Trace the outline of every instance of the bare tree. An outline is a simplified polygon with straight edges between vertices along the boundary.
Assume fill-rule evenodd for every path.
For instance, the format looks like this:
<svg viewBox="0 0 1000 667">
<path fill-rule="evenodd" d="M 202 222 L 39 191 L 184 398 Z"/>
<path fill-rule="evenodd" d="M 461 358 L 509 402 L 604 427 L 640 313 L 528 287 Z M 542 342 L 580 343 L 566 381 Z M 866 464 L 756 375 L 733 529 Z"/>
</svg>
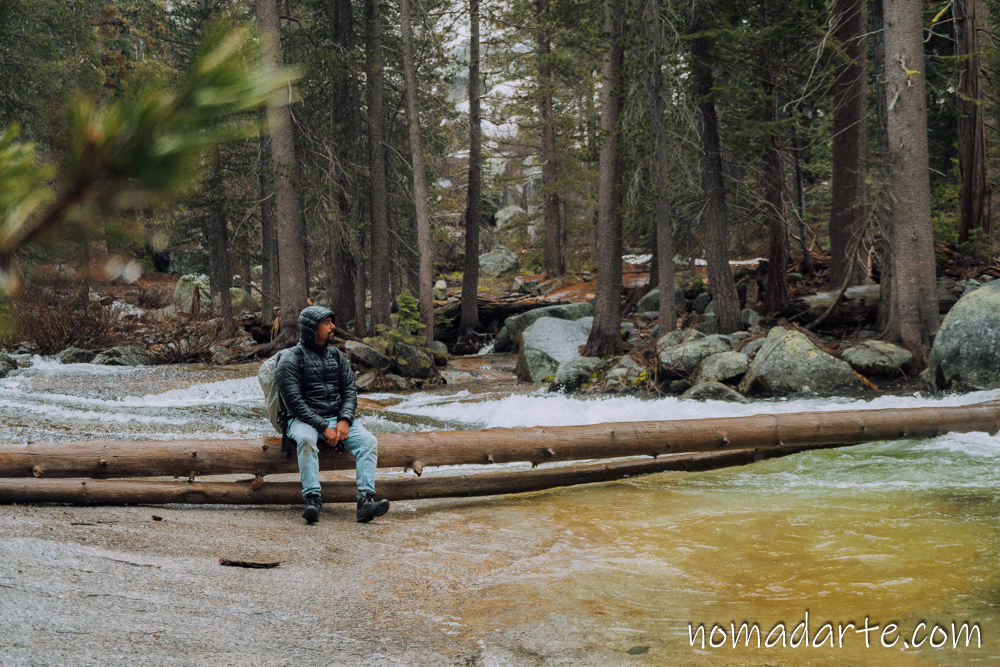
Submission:
<svg viewBox="0 0 1000 667">
<path fill-rule="evenodd" d="M 370 250 L 371 254 L 370 288 L 371 292 L 371 316 L 370 331 L 374 334 L 378 325 L 390 326 L 391 301 L 389 248 L 388 195 L 386 171 L 386 149 L 384 140 L 383 67 L 381 52 L 381 22 L 378 0 L 365 0 L 368 97 L 369 151 L 371 218 Z"/>
<path fill-rule="evenodd" d="M 279 102 L 270 102 L 268 109 L 268 123 L 271 139 L 271 153 L 274 176 L 277 245 L 278 249 L 279 296 L 281 311 L 281 326 L 279 335 L 273 342 L 276 348 L 295 342 L 298 337 L 298 314 L 306 304 L 308 287 L 305 263 L 304 223 L 301 217 L 299 195 L 297 188 L 297 163 L 293 133 L 288 105 L 288 97 Z M 264 57 L 267 68 L 272 71 L 283 68 L 280 38 L 280 27 L 275 0 L 256 0 L 256 11 L 259 28 L 265 42 Z"/>
<path fill-rule="evenodd" d="M 544 200 L 545 254 L 546 276 L 553 279 L 564 272 L 561 250 L 561 224 L 559 212 L 560 204 L 556 183 L 557 177 L 557 164 L 555 138 L 555 128 L 552 85 L 552 66 L 550 61 L 551 47 L 550 35 L 546 23 L 550 0 L 536 0 L 536 7 L 539 24 L 537 34 L 538 80 L 541 97 L 542 135 L 542 189 Z"/>
<path fill-rule="evenodd" d="M 767 286 L 764 295 L 764 310 L 770 312 L 778 311 L 788 298 L 787 276 L 789 256 L 786 201 L 785 196 L 785 169 L 782 158 L 780 138 L 775 127 L 777 119 L 777 90 L 770 38 L 765 35 L 761 44 L 761 79 L 764 102 L 762 118 L 765 128 L 767 145 L 763 157 L 762 179 L 764 188 L 765 217 L 768 222 L 770 242 L 768 257 Z M 761 26 L 765 29 L 774 23 L 767 0 L 760 0 L 758 4 Z"/>
<path fill-rule="evenodd" d="M 467 335 L 478 329 L 479 232 L 481 201 L 481 136 L 480 83 L 479 0 L 469 0 L 470 18 L 469 108 L 470 126 L 468 187 L 465 220 L 465 263 L 461 301 L 461 316 L 459 330 L 461 334 Z"/>
<path fill-rule="evenodd" d="M 705 198 L 704 218 L 706 263 L 717 322 L 717 330 L 721 333 L 730 333 L 742 329 L 742 319 L 738 296 L 729 263 L 728 248 L 728 221 L 718 117 L 716 112 L 713 67 L 713 38 L 705 34 L 708 27 L 707 16 L 707 0 L 693 0 L 691 11 L 691 33 L 695 36 L 691 45 L 691 63 L 694 97 L 697 102 L 702 124 L 702 187 Z"/>
<path fill-rule="evenodd" d="M 900 341 L 912 352 L 920 364 L 926 364 L 932 337 L 939 324 L 935 277 L 936 270 L 931 219 L 923 44 L 922 3 L 918 0 L 880 0 L 874 4 L 877 61 L 879 134 L 883 182 L 883 230 L 884 244 L 880 317 L 883 338 Z"/>
<path fill-rule="evenodd" d="M 849 249 L 857 246 L 856 239 L 864 233 L 867 226 L 867 201 L 866 190 L 867 168 L 867 119 L 866 23 L 865 0 L 836 0 L 833 13 L 834 35 L 841 47 L 840 60 L 834 71 L 832 162 L 832 196 L 829 226 L 831 260 L 830 277 L 831 288 L 841 285 L 849 272 L 848 284 L 861 284 L 867 279 L 867 268 L 856 256 L 848 256 Z"/>
<path fill-rule="evenodd" d="M 434 341 L 433 285 L 429 209 L 428 205 L 425 167 L 421 135 L 418 96 L 410 4 L 409 0 L 400 0 L 401 29 L 404 42 L 404 66 L 406 97 L 409 125 L 409 140 L 412 163 L 417 229 L 419 268 L 418 274 L 420 319 L 424 327 L 423 333 L 429 346 Z"/>
<path fill-rule="evenodd" d="M 229 238 L 225 205 L 222 158 L 220 149 L 217 145 L 212 154 L 213 161 L 211 174 L 206 185 L 208 202 L 207 211 L 208 215 L 205 227 L 205 234 L 209 247 L 209 278 L 214 314 L 222 319 L 224 326 L 229 327 L 233 316 L 230 289 L 232 281 L 232 273 L 229 252 Z"/>
<path fill-rule="evenodd" d="M 598 274 L 593 325 L 583 352 L 583 356 L 603 356 L 623 351 L 625 346 L 620 334 L 621 320 L 622 260 L 622 224 L 621 217 L 622 189 L 622 172 L 619 143 L 624 57 L 622 37 L 624 11 L 620 0 L 604 0 L 604 14 L 605 48 L 601 97 L 601 133 L 603 137 L 599 157 L 598 210 L 597 236 L 598 258 Z"/>
<path fill-rule="evenodd" d="M 987 159 L 987 150 L 983 104 L 984 99 L 980 75 L 981 61 L 977 32 L 980 15 L 985 18 L 986 10 L 982 0 L 957 0 L 954 4 L 955 22 L 959 60 L 959 77 L 957 94 L 958 120 L 958 146 L 960 187 L 959 198 L 959 242 L 968 242 L 972 230 L 981 230 L 989 239 L 992 235 L 991 210 L 991 190 Z"/>
<path fill-rule="evenodd" d="M 664 334 L 676 328 L 677 318 L 674 285 L 673 240 L 672 217 L 668 196 L 669 176 L 668 139 L 664 116 L 666 105 L 663 80 L 664 72 L 664 54 L 666 43 L 661 15 L 660 0 L 648 0 L 645 19 L 652 52 L 649 86 L 651 122 L 655 143 L 653 166 L 653 182 L 656 199 L 654 213 L 655 259 L 656 265 L 651 268 L 651 285 L 655 275 L 659 290 L 659 330 Z"/>
</svg>

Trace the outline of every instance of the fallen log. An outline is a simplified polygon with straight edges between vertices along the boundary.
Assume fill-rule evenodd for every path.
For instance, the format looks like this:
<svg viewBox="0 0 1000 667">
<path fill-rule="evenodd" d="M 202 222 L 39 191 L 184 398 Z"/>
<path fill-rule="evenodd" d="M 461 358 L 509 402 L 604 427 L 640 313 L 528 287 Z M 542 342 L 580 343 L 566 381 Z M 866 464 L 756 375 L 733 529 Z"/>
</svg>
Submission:
<svg viewBox="0 0 1000 667">
<path fill-rule="evenodd" d="M 635 456 L 656 456 L 693 452 L 803 445 L 850 444 L 873 441 L 932 437 L 951 432 L 985 431 L 992 434 L 1000 430 L 1000 402 L 991 402 L 968 406 L 797 413 L 728 418 L 609 423 L 595 425 L 379 434 L 379 467 L 411 468 L 420 473 L 426 466 L 524 462 L 539 463 Z M 100 478 L 178 476 L 186 477 L 247 473 L 262 477 L 269 474 L 298 472 L 296 460 L 281 453 L 277 438 L 226 440 L 125 442 L 107 441 L 0 445 L 0 477 L 81 477 Z M 321 447 L 320 470 L 354 469 L 353 457 Z"/>
<path fill-rule="evenodd" d="M 574 466 L 565 466 L 508 472 L 427 476 L 377 475 L 375 486 L 380 495 L 392 500 L 482 496 L 529 492 L 565 486 L 618 480 L 630 477 L 666 471 L 700 471 L 748 464 L 767 459 L 785 456 L 816 447 L 802 446 L 690 454 L 654 459 L 631 460 Z M 253 505 L 300 504 L 302 488 L 300 482 L 265 482 L 255 486 L 254 481 L 232 482 L 48 479 L 0 479 L 0 504 L 52 502 L 86 505 L 186 504 L 248 504 Z M 352 480 L 321 483 L 324 502 L 355 502 L 356 483 Z"/>
</svg>

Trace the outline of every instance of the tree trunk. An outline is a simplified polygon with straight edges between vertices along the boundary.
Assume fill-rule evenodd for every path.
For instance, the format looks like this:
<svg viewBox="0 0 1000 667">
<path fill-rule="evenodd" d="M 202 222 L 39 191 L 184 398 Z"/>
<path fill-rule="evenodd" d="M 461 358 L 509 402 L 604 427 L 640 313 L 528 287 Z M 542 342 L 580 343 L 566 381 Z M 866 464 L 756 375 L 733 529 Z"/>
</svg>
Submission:
<svg viewBox="0 0 1000 667">
<path fill-rule="evenodd" d="M 548 17 L 549 0 L 535 0 L 538 22 L 537 48 L 538 54 L 538 84 L 541 97 L 542 137 L 542 191 L 544 199 L 545 255 L 546 277 L 554 278 L 564 273 L 561 251 L 561 228 L 559 212 L 559 198 L 556 185 L 557 171 L 552 83 L 552 69 L 550 61 L 551 46 L 549 32 L 547 25 Z"/>
<path fill-rule="evenodd" d="M 653 49 L 651 66 L 650 95 L 651 122 L 655 144 L 653 176 L 656 201 L 654 212 L 654 249 L 651 268 L 651 284 L 659 285 L 659 330 L 662 335 L 675 329 L 677 321 L 677 308 L 675 304 L 672 218 L 668 196 L 669 178 L 668 155 L 668 140 L 664 117 L 666 107 L 663 74 L 664 67 L 663 52 L 666 47 L 660 10 L 660 0 L 650 0 L 647 6 L 646 26 Z M 653 284 L 654 273 L 657 280 Z"/>
<path fill-rule="evenodd" d="M 867 91 L 866 38 L 867 26 L 864 0 L 836 0 L 833 19 L 835 26 L 834 35 L 842 49 L 841 61 L 834 70 L 834 95 L 832 151 L 832 196 L 829 229 L 831 258 L 830 281 L 831 289 L 836 289 L 847 277 L 849 285 L 862 284 L 867 280 L 867 267 L 857 256 L 847 257 L 848 250 L 855 246 L 857 237 L 865 233 L 867 222 L 866 180 L 867 176 Z"/>
<path fill-rule="evenodd" d="M 621 0 L 604 0 L 604 29 L 606 37 L 601 95 L 601 133 L 603 138 L 599 155 L 598 208 L 597 237 L 598 272 L 593 325 L 582 356 L 602 356 L 616 354 L 626 349 L 620 333 L 622 277 L 621 164 L 619 143 L 624 57 L 622 41 L 623 11 Z"/>
<path fill-rule="evenodd" d="M 704 218 L 706 264 L 719 334 L 731 333 L 742 329 L 742 318 L 739 300 L 729 263 L 728 248 L 728 218 L 718 119 L 714 102 L 714 87 L 712 37 L 701 36 L 692 39 L 691 54 L 692 82 L 702 124 L 702 150 L 701 181 L 705 199 Z M 698 35 L 708 28 L 706 0 L 694 0 L 692 7 L 692 33 Z"/>
<path fill-rule="evenodd" d="M 381 51 L 381 21 L 378 0 L 365 0 L 367 26 L 366 32 L 368 111 L 369 137 L 369 173 L 371 188 L 371 241 L 370 245 L 371 267 L 369 279 L 371 294 L 371 332 L 376 333 L 378 325 L 390 326 L 391 301 L 389 249 L 390 242 L 387 204 L 386 151 L 384 140 L 383 70 Z"/>
<path fill-rule="evenodd" d="M 207 183 L 208 211 L 208 218 L 205 231 L 209 247 L 209 280 L 214 315 L 221 318 L 225 326 L 231 326 L 233 316 L 230 289 L 232 281 L 232 273 L 229 255 L 229 243 L 225 204 L 221 149 L 217 146 L 214 150 L 212 172 Z"/>
<path fill-rule="evenodd" d="M 290 113 L 287 99 L 279 103 L 272 102 L 268 108 L 268 123 L 271 139 L 271 153 L 274 175 L 276 226 L 278 257 L 279 294 L 281 311 L 281 329 L 274 346 L 278 347 L 298 340 L 298 314 L 306 305 L 308 285 L 304 258 L 305 237 L 297 187 L 297 159 Z M 266 68 L 271 71 L 284 66 L 280 40 L 280 29 L 275 0 L 256 0 L 256 11 L 259 28 L 264 41 L 264 57 Z"/>
<path fill-rule="evenodd" d="M 275 298 L 278 284 L 277 273 L 277 246 L 274 219 L 274 195 L 271 180 L 271 158 L 268 136 L 260 134 L 260 158 L 258 164 L 259 205 L 260 209 L 262 254 L 261 301 L 261 322 L 266 326 L 272 322 L 274 315 Z"/>
<path fill-rule="evenodd" d="M 956 0 L 955 5 L 957 47 L 959 58 L 959 77 L 957 94 L 959 175 L 960 179 L 959 206 L 959 243 L 969 242 L 972 230 L 981 230 L 985 235 L 985 239 L 992 243 L 991 205 L 991 189 L 988 169 L 984 111 L 984 100 L 981 82 L 981 57 L 979 51 L 977 28 L 980 16 L 985 17 L 985 8 L 981 0 Z"/>
<path fill-rule="evenodd" d="M 914 355 L 918 364 L 925 365 L 931 342 L 939 324 L 935 274 L 936 269 L 931 219 L 921 3 L 917 0 L 881 0 L 882 38 L 879 78 L 880 143 L 883 167 L 885 219 L 883 225 L 884 253 L 889 265 L 888 276 L 883 275 L 881 303 L 886 310 L 884 338 L 902 342 Z"/>
<path fill-rule="evenodd" d="M 330 188 L 331 221 L 327 234 L 329 266 L 327 272 L 327 287 L 332 309 L 336 313 L 339 328 L 355 318 L 355 267 L 351 249 L 354 232 L 351 227 L 352 210 L 347 192 L 350 184 L 339 165 L 333 164 Z M 354 78 L 350 69 L 341 62 L 333 73 L 334 84 L 330 96 L 330 110 L 333 122 L 333 138 L 328 149 L 333 163 L 340 157 L 346 162 L 351 161 L 359 143 L 358 133 L 351 125 L 354 113 L 353 106 L 356 97 Z M 352 52 L 355 46 L 353 14 L 350 0 L 329 0 L 328 15 L 331 40 L 341 58 Z"/>
<path fill-rule="evenodd" d="M 745 449 L 722 452 L 698 453 L 658 458 L 485 474 L 452 474 L 423 477 L 377 476 L 375 482 L 376 490 L 391 501 L 451 497 L 468 497 L 529 492 L 572 485 L 604 482 L 667 471 L 702 471 L 753 463 L 826 446 L 777 447 L 758 450 Z M 263 505 L 280 504 L 301 505 L 301 484 L 297 482 L 265 482 L 253 489 L 249 481 L 232 482 L 123 481 L 21 478 L 17 479 L 0 479 L 0 504 L 49 502 L 82 505 L 184 504 L 242 504 Z M 323 500 L 327 503 L 354 503 L 357 492 L 356 482 L 351 480 L 321 482 Z"/>
<path fill-rule="evenodd" d="M 809 244 L 807 240 L 807 232 L 804 221 L 805 217 L 804 184 L 801 163 L 801 155 L 802 147 L 799 140 L 796 122 L 793 128 L 793 133 L 792 137 L 793 147 L 797 213 L 796 218 L 796 229 L 802 255 L 802 265 L 801 270 L 804 275 L 812 274 L 813 268 L 812 256 L 809 251 Z"/>
<path fill-rule="evenodd" d="M 461 318 L 459 328 L 460 334 L 467 335 L 479 328 L 477 306 L 479 275 L 479 233 L 481 198 L 481 124 L 480 97 L 479 0 L 469 0 L 470 14 L 469 116 L 470 120 L 469 163 L 467 198 L 465 221 L 465 264 L 461 300 Z"/>
<path fill-rule="evenodd" d="M 764 294 L 763 308 L 765 312 L 777 312 L 788 299 L 788 288 L 787 277 L 789 256 L 786 201 L 785 196 L 785 171 L 780 147 L 781 143 L 776 130 L 777 114 L 777 89 L 772 58 L 772 46 L 765 35 L 761 50 L 761 73 L 764 103 L 762 119 L 765 127 L 767 145 L 763 158 L 762 178 L 764 187 L 764 210 L 768 224 L 770 243 L 768 257 L 767 288 Z M 760 0 L 758 7 L 763 28 L 771 27 L 773 20 L 766 0 Z M 756 307 L 748 297 L 746 307 L 751 308 Z"/>
<path fill-rule="evenodd" d="M 936 437 L 946 433 L 993 432 L 1000 430 L 1000 403 L 988 402 L 969 406 L 877 409 L 771 414 L 723 418 L 607 423 L 594 425 L 379 434 L 379 468 L 406 467 L 419 471 L 430 466 L 523 462 L 540 463 L 634 456 L 654 456 L 809 445 L 850 444 L 883 440 Z M 136 442 L 108 441 L 14 444 L 0 444 L 0 478 L 23 477 L 51 478 L 78 477 L 104 478 L 238 474 L 264 475 L 295 472 L 298 464 L 281 451 L 279 438 Z M 355 458 L 322 446 L 319 457 L 321 470 L 355 469 Z"/>
<path fill-rule="evenodd" d="M 410 0 L 400 0 L 401 29 L 404 42 L 404 62 L 406 97 L 409 125 L 409 140 L 412 159 L 414 194 L 416 213 L 419 270 L 418 274 L 420 321 L 424 326 L 423 333 L 429 346 L 434 340 L 433 283 L 429 211 L 425 167 L 420 126 L 417 79 L 416 74 L 410 4 Z"/>
</svg>

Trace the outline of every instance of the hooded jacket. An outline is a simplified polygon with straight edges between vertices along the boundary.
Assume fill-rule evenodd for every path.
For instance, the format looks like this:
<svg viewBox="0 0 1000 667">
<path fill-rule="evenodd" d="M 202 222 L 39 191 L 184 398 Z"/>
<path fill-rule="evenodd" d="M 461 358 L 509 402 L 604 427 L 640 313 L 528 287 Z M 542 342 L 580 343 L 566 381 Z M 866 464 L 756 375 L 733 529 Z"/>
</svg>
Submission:
<svg viewBox="0 0 1000 667">
<path fill-rule="evenodd" d="M 282 354 L 276 370 L 276 380 L 281 397 L 287 409 L 289 419 L 295 418 L 309 425 L 321 434 L 329 426 L 328 419 L 333 418 L 353 423 L 357 406 L 357 391 L 353 373 L 347 358 L 333 345 L 320 346 L 316 344 L 314 336 L 319 323 L 327 317 L 334 317 L 333 311 L 319 306 L 309 306 L 301 311 L 299 318 L 300 338 L 298 344 L 288 353 Z"/>
</svg>

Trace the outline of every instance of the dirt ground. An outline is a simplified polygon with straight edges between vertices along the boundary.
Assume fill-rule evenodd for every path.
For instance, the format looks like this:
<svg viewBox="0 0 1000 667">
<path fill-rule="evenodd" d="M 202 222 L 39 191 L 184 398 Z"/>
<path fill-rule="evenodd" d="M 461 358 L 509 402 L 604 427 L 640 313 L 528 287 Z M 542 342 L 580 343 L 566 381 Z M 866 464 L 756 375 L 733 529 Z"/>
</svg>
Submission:
<svg viewBox="0 0 1000 667">
<path fill-rule="evenodd" d="M 534 576 L 532 562 L 554 548 L 558 536 L 543 493 L 517 497 L 394 503 L 390 514 L 366 526 L 355 523 L 353 505 L 327 505 L 318 525 L 305 526 L 296 507 L 150 506 L 124 507 L 0 506 L 0 660 L 1 666 L 156 665 L 616 665 L 651 664 L 626 653 L 628 646 L 604 647 L 590 638 L 585 615 L 553 625 L 550 613 L 527 597 L 538 585 L 519 585 Z M 219 558 L 282 562 L 272 570 L 220 566 Z"/>
</svg>

